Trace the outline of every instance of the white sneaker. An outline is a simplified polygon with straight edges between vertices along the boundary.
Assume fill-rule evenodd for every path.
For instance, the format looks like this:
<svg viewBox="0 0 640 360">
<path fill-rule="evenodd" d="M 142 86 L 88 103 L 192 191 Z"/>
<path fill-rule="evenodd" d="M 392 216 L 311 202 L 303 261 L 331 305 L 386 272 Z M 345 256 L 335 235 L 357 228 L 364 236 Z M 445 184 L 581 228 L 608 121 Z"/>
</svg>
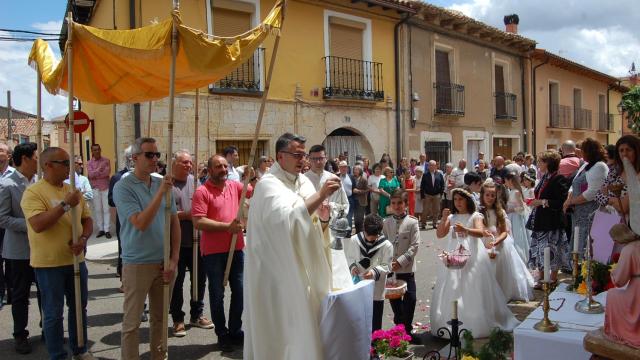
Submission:
<svg viewBox="0 0 640 360">
<path fill-rule="evenodd" d="M 87 352 L 76 355 L 73 356 L 73 360 L 95 360 L 95 358 L 88 350 Z"/>
</svg>

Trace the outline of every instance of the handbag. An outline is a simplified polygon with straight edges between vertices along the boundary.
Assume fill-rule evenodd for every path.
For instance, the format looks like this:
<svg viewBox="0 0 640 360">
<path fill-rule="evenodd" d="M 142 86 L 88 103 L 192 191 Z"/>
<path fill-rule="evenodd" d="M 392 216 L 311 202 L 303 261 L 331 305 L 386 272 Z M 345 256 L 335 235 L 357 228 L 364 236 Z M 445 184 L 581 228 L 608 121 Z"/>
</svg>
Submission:
<svg viewBox="0 0 640 360">
<path fill-rule="evenodd" d="M 609 260 L 614 246 L 614 242 L 609 232 L 612 227 L 617 224 L 624 223 L 624 218 L 616 212 L 610 212 L 606 210 L 607 209 L 602 207 L 595 211 L 589 234 L 593 240 L 593 258 L 598 261 L 606 264 Z"/>
</svg>

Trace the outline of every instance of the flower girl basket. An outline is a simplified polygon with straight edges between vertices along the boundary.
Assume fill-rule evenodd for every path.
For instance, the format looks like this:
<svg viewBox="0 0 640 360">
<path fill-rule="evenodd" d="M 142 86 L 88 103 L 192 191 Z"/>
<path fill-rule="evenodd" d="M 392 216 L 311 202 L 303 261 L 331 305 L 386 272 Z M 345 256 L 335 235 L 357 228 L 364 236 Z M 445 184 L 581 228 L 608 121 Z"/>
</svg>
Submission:
<svg viewBox="0 0 640 360">
<path fill-rule="evenodd" d="M 407 290 L 407 283 L 403 280 L 397 280 L 395 274 L 391 277 L 387 278 L 385 289 L 385 298 L 390 300 L 399 299 L 403 297 Z"/>
<path fill-rule="evenodd" d="M 451 252 L 443 251 L 439 256 L 443 262 L 445 266 L 449 269 L 461 269 L 465 266 L 471 255 L 468 249 L 466 249 L 462 243 L 456 249 Z"/>
</svg>

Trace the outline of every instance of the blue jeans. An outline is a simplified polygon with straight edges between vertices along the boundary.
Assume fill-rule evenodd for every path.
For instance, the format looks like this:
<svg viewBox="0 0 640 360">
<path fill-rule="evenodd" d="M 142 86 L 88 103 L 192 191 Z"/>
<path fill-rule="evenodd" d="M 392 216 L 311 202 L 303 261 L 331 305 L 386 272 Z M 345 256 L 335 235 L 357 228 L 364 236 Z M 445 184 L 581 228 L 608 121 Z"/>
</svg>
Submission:
<svg viewBox="0 0 640 360">
<path fill-rule="evenodd" d="M 231 298 L 229 310 L 229 322 L 227 327 L 224 309 L 224 290 L 223 281 L 228 253 L 209 254 L 203 257 L 204 265 L 208 280 L 209 297 L 211 310 L 212 320 L 215 326 L 215 332 L 218 337 L 229 335 L 234 336 L 240 335 L 242 326 L 243 298 L 243 280 L 244 254 L 242 250 L 234 252 L 232 264 L 230 270 L 229 279 L 229 283 L 231 291 Z"/>
<path fill-rule="evenodd" d="M 78 348 L 75 310 L 74 277 L 73 265 L 48 268 L 35 268 L 36 278 L 40 289 L 42 302 L 43 330 L 50 360 L 67 359 L 67 353 L 64 347 L 64 339 L 63 318 L 64 302 L 66 297 L 68 309 L 68 326 L 71 349 L 74 355 L 85 353 L 87 349 L 87 327 L 86 310 L 88 294 L 87 285 L 88 273 L 86 265 L 83 261 L 79 266 L 80 274 L 82 311 L 83 315 L 83 330 L 85 345 Z"/>
</svg>

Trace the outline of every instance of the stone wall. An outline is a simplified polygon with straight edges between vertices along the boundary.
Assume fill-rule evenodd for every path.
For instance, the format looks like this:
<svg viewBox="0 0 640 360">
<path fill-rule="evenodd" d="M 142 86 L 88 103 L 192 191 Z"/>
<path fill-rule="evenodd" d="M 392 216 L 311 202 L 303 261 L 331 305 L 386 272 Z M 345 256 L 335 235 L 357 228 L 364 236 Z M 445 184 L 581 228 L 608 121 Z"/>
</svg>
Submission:
<svg viewBox="0 0 640 360">
<path fill-rule="evenodd" d="M 371 159 L 378 159 L 384 153 L 391 153 L 394 158 L 395 120 L 394 113 L 388 101 L 383 107 L 378 104 L 343 102 L 302 102 L 269 100 L 266 107 L 259 138 L 267 141 L 268 154 L 273 156 L 275 143 L 278 137 L 285 131 L 299 133 L 308 139 L 307 145 L 320 144 L 333 131 L 339 128 L 348 128 L 363 137 L 363 154 Z M 211 95 L 201 95 L 199 106 L 199 161 L 201 162 L 214 152 L 216 140 L 251 140 L 254 134 L 261 100 L 257 98 Z M 175 106 L 173 150 L 186 149 L 193 151 L 195 134 L 194 129 L 195 108 L 194 95 L 181 95 L 176 97 Z M 169 104 L 167 98 L 152 103 L 151 124 L 151 134 L 158 142 L 159 151 L 166 152 L 168 138 Z M 133 105 L 118 105 L 116 109 L 118 125 L 118 153 L 122 163 L 123 149 L 134 142 Z M 148 103 L 141 104 L 141 136 L 147 136 Z"/>
</svg>

